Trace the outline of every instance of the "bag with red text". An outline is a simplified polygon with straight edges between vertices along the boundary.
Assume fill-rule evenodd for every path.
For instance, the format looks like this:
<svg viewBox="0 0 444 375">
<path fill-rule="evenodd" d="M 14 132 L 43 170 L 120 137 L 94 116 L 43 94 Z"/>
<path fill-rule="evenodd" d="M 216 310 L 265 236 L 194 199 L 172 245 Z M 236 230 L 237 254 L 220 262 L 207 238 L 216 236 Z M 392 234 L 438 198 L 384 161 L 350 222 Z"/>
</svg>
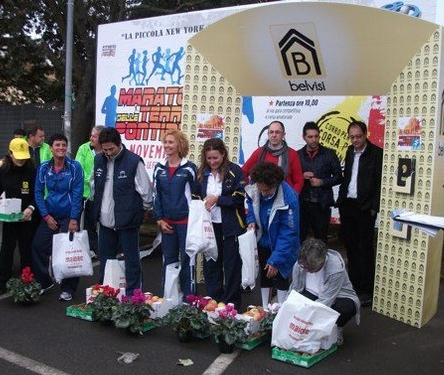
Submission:
<svg viewBox="0 0 444 375">
<path fill-rule="evenodd" d="M 185 246 L 186 252 L 191 258 L 195 257 L 198 253 L 203 253 L 206 260 L 212 259 L 217 261 L 218 254 L 217 245 L 210 213 L 205 208 L 204 202 L 200 200 L 192 200 L 189 204 L 189 212 Z"/>
<path fill-rule="evenodd" d="M 286 350 L 312 354 L 318 352 L 321 348 L 322 341 L 330 337 L 335 330 L 335 326 L 339 313 L 319 302 L 313 301 L 298 293 L 292 290 L 287 299 L 280 308 L 273 322 L 271 345 Z"/>
<path fill-rule="evenodd" d="M 56 282 L 60 282 L 63 279 L 82 276 L 88 276 L 93 275 L 93 269 L 89 249 L 89 242 L 86 229 L 81 231 L 72 233 L 58 233 L 53 236 L 52 257 L 52 266 L 54 278 Z"/>
</svg>

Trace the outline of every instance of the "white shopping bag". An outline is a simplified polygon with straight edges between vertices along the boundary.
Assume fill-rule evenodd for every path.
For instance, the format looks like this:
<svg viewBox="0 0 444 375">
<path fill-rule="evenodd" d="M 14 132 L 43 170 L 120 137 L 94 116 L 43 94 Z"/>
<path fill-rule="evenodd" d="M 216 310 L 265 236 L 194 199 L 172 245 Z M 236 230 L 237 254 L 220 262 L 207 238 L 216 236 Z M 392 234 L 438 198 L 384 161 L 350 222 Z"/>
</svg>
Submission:
<svg viewBox="0 0 444 375">
<path fill-rule="evenodd" d="M 105 266 L 103 285 L 107 285 L 114 288 L 118 289 L 122 288 L 126 288 L 125 265 L 124 260 L 108 259 Z"/>
<path fill-rule="evenodd" d="M 63 279 L 75 277 L 93 275 L 93 269 L 91 259 L 89 252 L 89 243 L 86 229 L 79 232 L 69 233 L 58 233 L 53 236 L 52 257 L 52 267 L 54 278 L 58 283 Z"/>
<path fill-rule="evenodd" d="M 172 304 L 174 306 L 181 304 L 183 299 L 183 294 L 181 290 L 180 283 L 180 275 L 181 267 L 180 262 L 177 262 L 166 265 L 165 275 L 164 292 L 164 299 L 170 299 Z"/>
<path fill-rule="evenodd" d="M 287 350 L 313 354 L 319 351 L 323 340 L 331 335 L 338 317 L 339 313 L 319 302 L 313 301 L 292 290 L 287 299 L 280 308 L 273 323 L 271 345 Z"/>
<path fill-rule="evenodd" d="M 238 235 L 239 249 L 240 256 L 242 260 L 242 269 L 241 273 L 242 275 L 241 284 L 244 289 L 248 287 L 252 289 L 256 286 L 255 282 L 259 272 L 259 266 L 257 244 L 255 232 L 254 230 L 248 230 L 247 232 L 239 236 Z"/>
<path fill-rule="evenodd" d="M 189 204 L 189 211 L 185 249 L 186 247 L 186 252 L 191 258 L 195 257 L 198 253 L 203 253 L 207 261 L 208 260 L 212 259 L 217 260 L 218 253 L 216 240 L 210 214 L 205 208 L 203 200 L 192 200 Z"/>
</svg>

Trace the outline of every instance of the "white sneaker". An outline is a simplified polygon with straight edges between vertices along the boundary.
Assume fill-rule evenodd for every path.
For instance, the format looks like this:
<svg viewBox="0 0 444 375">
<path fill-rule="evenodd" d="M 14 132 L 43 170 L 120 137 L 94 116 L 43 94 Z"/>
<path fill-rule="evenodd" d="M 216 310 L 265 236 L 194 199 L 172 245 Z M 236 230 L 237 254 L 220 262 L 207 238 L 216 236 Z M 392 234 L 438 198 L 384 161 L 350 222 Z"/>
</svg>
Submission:
<svg viewBox="0 0 444 375">
<path fill-rule="evenodd" d="M 343 331 L 343 327 L 338 327 L 337 330 L 337 345 L 340 346 L 344 344 Z"/>
<path fill-rule="evenodd" d="M 59 297 L 59 300 L 62 301 L 68 301 L 72 300 L 72 294 L 71 294 L 68 292 L 62 292 Z"/>
</svg>

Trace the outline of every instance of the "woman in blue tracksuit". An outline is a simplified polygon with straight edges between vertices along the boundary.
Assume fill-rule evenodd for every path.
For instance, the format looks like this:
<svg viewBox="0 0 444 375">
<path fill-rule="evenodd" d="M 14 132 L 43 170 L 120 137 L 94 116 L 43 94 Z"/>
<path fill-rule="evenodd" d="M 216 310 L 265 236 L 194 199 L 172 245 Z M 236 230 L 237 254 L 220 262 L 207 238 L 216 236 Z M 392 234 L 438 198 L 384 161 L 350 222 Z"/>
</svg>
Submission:
<svg viewBox="0 0 444 375">
<path fill-rule="evenodd" d="M 157 163 L 153 172 L 154 194 L 154 217 L 162 233 L 162 249 L 164 260 L 164 269 L 169 264 L 181 261 L 180 284 L 184 297 L 195 292 L 192 288 L 192 277 L 190 267 L 190 258 L 185 251 L 185 244 L 189 209 L 188 204 L 195 191 L 197 169 L 196 165 L 186 159 L 189 149 L 189 142 L 184 133 L 174 129 L 170 129 L 165 132 L 163 139 L 164 151 L 167 159 L 162 163 Z"/>
<path fill-rule="evenodd" d="M 52 238 L 54 234 L 61 232 L 74 232 L 79 230 L 79 222 L 83 205 L 83 171 L 80 163 L 66 156 L 68 141 L 64 134 L 54 134 L 48 142 L 53 156 L 51 160 L 44 162 L 39 166 L 35 183 L 35 202 L 43 219 L 40 224 L 35 234 L 32 247 L 33 269 L 37 281 L 42 285 L 43 291 L 54 284 L 48 272 L 49 260 L 52 253 Z M 59 299 L 64 302 L 72 299 L 73 294 L 77 288 L 79 280 L 78 277 L 61 280 L 61 293 Z"/>
<path fill-rule="evenodd" d="M 248 210 L 247 217 L 248 229 L 256 229 L 260 270 L 262 303 L 265 308 L 270 301 L 272 287 L 277 289 L 278 302 L 282 303 L 286 297 L 289 287 L 289 278 L 297 258 L 297 254 L 300 246 L 299 233 L 299 208 L 298 197 L 293 188 L 284 181 L 284 171 L 274 163 L 266 162 L 261 162 L 254 167 L 250 174 L 250 179 L 255 184 L 246 186 Z"/>
<path fill-rule="evenodd" d="M 245 232 L 245 179 L 241 168 L 236 164 L 229 161 L 227 148 L 222 140 L 218 138 L 211 138 L 204 142 L 200 158 L 200 165 L 198 173 L 198 186 L 197 193 L 204 201 L 206 209 L 210 212 L 218 249 L 218 260 L 204 260 L 204 273 L 206 292 L 208 296 L 225 303 L 233 303 L 238 310 L 241 304 L 241 295 L 240 291 L 242 263 L 239 252 L 238 236 Z"/>
</svg>

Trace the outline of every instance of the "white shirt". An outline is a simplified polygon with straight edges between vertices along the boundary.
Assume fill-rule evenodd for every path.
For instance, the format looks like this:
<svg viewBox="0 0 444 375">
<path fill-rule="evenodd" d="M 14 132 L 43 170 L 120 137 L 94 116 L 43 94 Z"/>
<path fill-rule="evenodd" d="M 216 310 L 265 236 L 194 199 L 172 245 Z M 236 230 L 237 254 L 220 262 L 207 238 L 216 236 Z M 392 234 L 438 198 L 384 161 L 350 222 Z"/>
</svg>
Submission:
<svg viewBox="0 0 444 375">
<path fill-rule="evenodd" d="M 218 197 L 221 195 L 222 191 L 222 183 L 220 179 L 219 173 L 217 173 L 215 177 L 211 172 L 208 177 L 207 189 L 206 194 L 207 196 L 214 195 Z M 211 208 L 210 215 L 211 213 L 211 218 L 213 223 L 220 223 L 222 222 L 221 213 L 221 209 L 219 206 L 215 205 Z"/>
<path fill-rule="evenodd" d="M 351 177 L 350 182 L 348 188 L 347 198 L 350 198 L 355 199 L 358 197 L 357 186 L 357 180 L 359 167 L 359 163 L 360 157 L 364 151 L 366 147 L 366 145 L 362 150 L 358 151 L 354 150 L 354 161 L 353 161 Z"/>
</svg>

